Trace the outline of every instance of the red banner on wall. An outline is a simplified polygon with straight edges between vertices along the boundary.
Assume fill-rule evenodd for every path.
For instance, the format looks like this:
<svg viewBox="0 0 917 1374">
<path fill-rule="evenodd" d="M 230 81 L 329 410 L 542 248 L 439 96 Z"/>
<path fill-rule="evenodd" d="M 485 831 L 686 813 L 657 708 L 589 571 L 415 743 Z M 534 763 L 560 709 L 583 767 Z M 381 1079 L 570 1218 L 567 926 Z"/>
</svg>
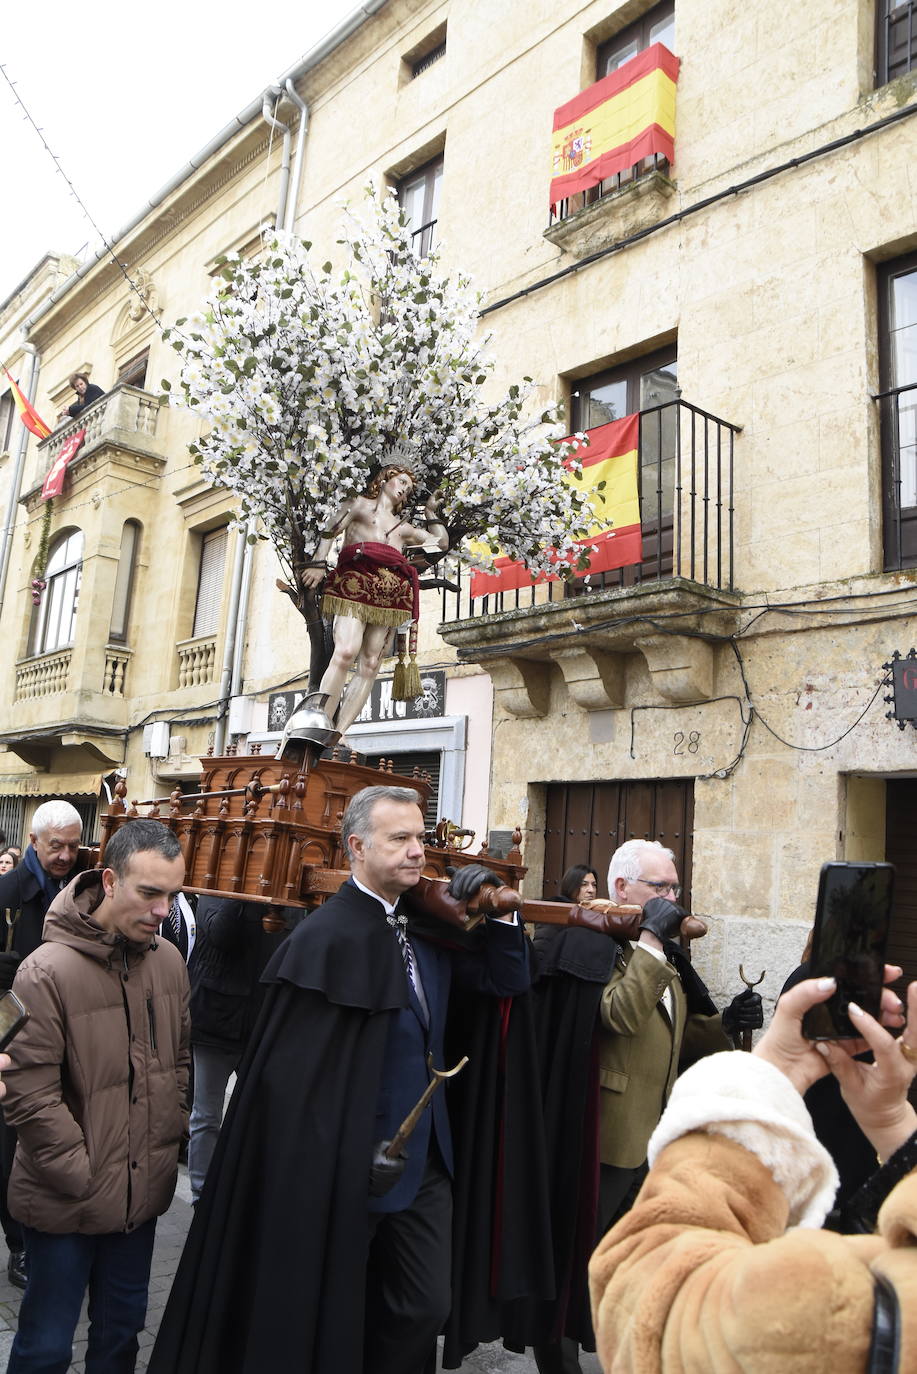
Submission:
<svg viewBox="0 0 917 1374">
<path fill-rule="evenodd" d="M 42 499 L 46 500 L 59 495 L 62 491 L 68 465 L 84 442 L 85 434 L 85 429 L 80 429 L 71 436 L 63 445 L 54 463 L 46 476 L 41 493 Z"/>
</svg>

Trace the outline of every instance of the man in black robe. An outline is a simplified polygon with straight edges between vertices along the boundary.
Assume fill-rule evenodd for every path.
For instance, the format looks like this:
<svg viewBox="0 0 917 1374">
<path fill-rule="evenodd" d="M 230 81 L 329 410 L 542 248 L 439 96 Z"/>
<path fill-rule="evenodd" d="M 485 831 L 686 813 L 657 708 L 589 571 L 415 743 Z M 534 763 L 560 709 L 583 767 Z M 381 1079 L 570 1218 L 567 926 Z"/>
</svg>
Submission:
<svg viewBox="0 0 917 1374">
<path fill-rule="evenodd" d="M 298 927 L 265 970 L 268 992 L 196 1213 L 149 1368 L 153 1374 L 418 1374 L 426 1367 L 452 1298 L 450 1269 L 452 1144 L 444 1096 L 437 1093 L 408 1142 L 405 1160 L 387 1161 L 382 1149 L 428 1083 L 427 1053 L 440 1068 L 451 978 L 499 997 L 525 991 L 530 978 L 524 935 L 514 916 L 487 921 L 482 953 L 455 951 L 410 938 L 397 903 L 422 875 L 425 829 L 416 792 L 377 786 L 356 794 L 341 823 L 353 875 L 339 893 Z M 490 875 L 466 868 L 453 881 L 456 895 L 466 901 Z"/>
</svg>

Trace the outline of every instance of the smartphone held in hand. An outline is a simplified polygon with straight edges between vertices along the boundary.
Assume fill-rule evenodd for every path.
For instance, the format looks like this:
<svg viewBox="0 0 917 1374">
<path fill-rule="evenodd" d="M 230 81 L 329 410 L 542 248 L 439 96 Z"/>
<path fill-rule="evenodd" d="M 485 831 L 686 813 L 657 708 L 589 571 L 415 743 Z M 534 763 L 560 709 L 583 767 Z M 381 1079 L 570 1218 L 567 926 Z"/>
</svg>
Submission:
<svg viewBox="0 0 917 1374">
<path fill-rule="evenodd" d="M 25 1024 L 29 1017 L 29 1013 L 15 994 L 10 989 L 0 993 L 0 1052 L 4 1051 Z"/>
<path fill-rule="evenodd" d="M 828 1000 L 810 1009 L 803 1018 L 803 1035 L 812 1040 L 856 1039 L 858 1034 L 846 1011 L 851 1000 L 873 1016 L 879 1017 L 887 941 L 891 922 L 894 870 L 890 863 L 854 863 L 837 861 L 824 864 L 820 875 L 810 969 L 810 977 L 833 977 L 838 989 Z"/>
</svg>

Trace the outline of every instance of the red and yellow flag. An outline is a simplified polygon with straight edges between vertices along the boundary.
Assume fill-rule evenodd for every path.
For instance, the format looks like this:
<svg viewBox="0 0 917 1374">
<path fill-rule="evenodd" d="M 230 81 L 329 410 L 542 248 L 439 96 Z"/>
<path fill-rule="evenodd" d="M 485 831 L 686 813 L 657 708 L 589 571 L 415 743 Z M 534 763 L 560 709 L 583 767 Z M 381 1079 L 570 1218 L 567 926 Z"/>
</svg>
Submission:
<svg viewBox="0 0 917 1374">
<path fill-rule="evenodd" d="M 663 44 L 655 43 L 557 109 L 553 125 L 550 199 L 552 210 L 558 201 L 596 185 L 602 180 L 635 165 L 643 158 L 657 153 L 674 162 L 675 88 L 680 62 Z"/>
<path fill-rule="evenodd" d="M 588 493 L 595 520 L 587 535 L 576 543 L 589 547 L 590 575 L 642 562 L 642 540 L 637 473 L 638 464 L 639 414 L 634 414 L 587 431 L 590 443 L 577 454 L 583 466 L 580 473 L 567 472 L 565 480 Z M 475 597 L 523 588 L 537 582 L 557 580 L 554 576 L 532 577 L 525 565 L 503 556 L 497 556 L 494 572 L 472 572 L 471 596 Z"/>
<path fill-rule="evenodd" d="M 23 423 L 29 431 L 41 439 L 49 437 L 52 432 L 26 398 L 9 372 L 4 367 L 3 371 L 8 381 L 15 404 Z"/>
</svg>

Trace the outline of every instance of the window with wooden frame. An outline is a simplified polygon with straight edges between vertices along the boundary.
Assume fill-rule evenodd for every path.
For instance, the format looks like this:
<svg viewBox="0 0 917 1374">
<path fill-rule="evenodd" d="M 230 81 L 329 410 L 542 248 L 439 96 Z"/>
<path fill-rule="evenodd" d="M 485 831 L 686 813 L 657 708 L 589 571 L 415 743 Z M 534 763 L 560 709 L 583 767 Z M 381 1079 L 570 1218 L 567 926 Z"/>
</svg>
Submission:
<svg viewBox="0 0 917 1374">
<path fill-rule="evenodd" d="M 600 80 L 617 70 L 633 57 L 658 42 L 675 52 L 675 0 L 664 0 L 634 22 L 597 47 L 596 52 L 596 81 Z M 584 205 L 593 203 L 605 195 L 654 171 L 668 173 L 669 163 L 661 154 L 639 160 L 637 164 L 606 179 L 585 193 Z"/>
<path fill-rule="evenodd" d="M 224 575 L 228 540 L 228 526 L 224 525 L 201 536 L 201 543 L 194 617 L 192 631 L 192 638 L 215 635 L 219 628 L 223 596 Z"/>
<path fill-rule="evenodd" d="M 675 402 L 680 396 L 677 381 L 677 344 L 672 345 L 592 375 L 571 382 L 570 402 L 571 430 L 579 433 L 641 411 L 638 476 L 643 544 L 643 564 L 605 572 L 591 578 L 587 584 L 579 579 L 569 586 L 572 593 L 633 584 L 651 576 L 672 573 L 674 493 L 678 418 Z"/>
<path fill-rule="evenodd" d="M 30 636 L 30 653 L 34 655 L 47 654 L 73 645 L 81 579 L 83 547 L 83 533 L 79 530 L 73 530 L 56 538 L 50 546 L 44 576 L 46 584 L 39 604 L 33 608 Z"/>
<path fill-rule="evenodd" d="M 407 215 L 414 251 L 420 258 L 430 253 L 434 242 L 444 164 L 444 156 L 439 156 L 401 179 L 397 186 L 398 201 Z"/>
<path fill-rule="evenodd" d="M 882 265 L 877 271 L 878 297 L 884 562 L 886 570 L 917 566 L 917 252 Z"/>
<path fill-rule="evenodd" d="M 141 389 L 145 387 L 149 354 L 149 348 L 146 348 L 120 366 L 117 377 L 117 383 L 131 386 Z"/>
<path fill-rule="evenodd" d="M 114 589 L 112 614 L 109 635 L 109 643 L 125 643 L 128 638 L 129 619 L 140 539 L 141 526 L 136 520 L 127 520 L 122 529 L 120 554 Z"/>
<path fill-rule="evenodd" d="M 876 54 L 875 85 L 879 87 L 913 70 L 917 65 L 917 0 L 876 0 L 875 16 L 876 28 L 875 44 Z"/>
</svg>

